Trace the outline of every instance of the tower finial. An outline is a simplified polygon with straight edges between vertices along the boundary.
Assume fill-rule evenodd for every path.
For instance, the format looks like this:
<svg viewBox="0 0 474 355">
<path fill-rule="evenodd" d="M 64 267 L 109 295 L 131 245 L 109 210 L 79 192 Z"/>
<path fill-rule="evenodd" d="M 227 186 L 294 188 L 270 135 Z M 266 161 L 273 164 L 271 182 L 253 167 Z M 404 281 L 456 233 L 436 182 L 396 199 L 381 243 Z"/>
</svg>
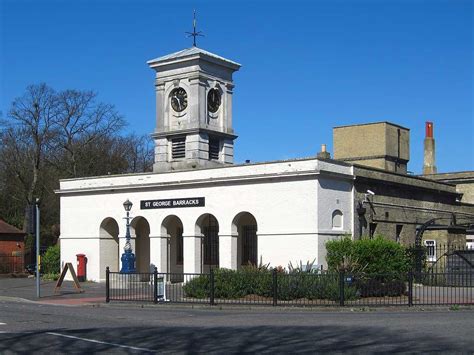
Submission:
<svg viewBox="0 0 474 355">
<path fill-rule="evenodd" d="M 196 22 L 197 24 L 196 17 L 196 10 L 194 10 L 193 21 L 193 32 L 184 32 L 189 35 L 187 36 L 189 37 L 193 37 L 193 46 L 196 47 L 196 37 L 200 36 L 204 36 L 201 31 L 196 32 Z"/>
</svg>

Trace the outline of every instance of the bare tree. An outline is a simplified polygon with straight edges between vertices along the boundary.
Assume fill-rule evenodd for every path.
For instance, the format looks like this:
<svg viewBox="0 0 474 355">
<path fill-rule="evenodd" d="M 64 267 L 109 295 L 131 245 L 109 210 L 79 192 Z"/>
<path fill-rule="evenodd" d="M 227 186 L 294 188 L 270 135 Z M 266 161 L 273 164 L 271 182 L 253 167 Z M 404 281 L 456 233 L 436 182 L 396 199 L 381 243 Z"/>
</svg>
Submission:
<svg viewBox="0 0 474 355">
<path fill-rule="evenodd" d="M 51 156 L 51 161 L 57 165 L 61 163 L 61 169 L 65 169 L 69 177 L 77 177 L 83 175 L 83 172 L 78 171 L 78 163 L 79 153 L 84 150 L 87 146 L 103 137 L 109 136 L 113 136 L 125 126 L 125 122 L 115 109 L 113 105 L 101 103 L 96 101 L 96 94 L 90 91 L 65 90 L 57 95 L 58 109 L 59 113 L 54 124 L 59 131 L 53 142 L 55 154 Z M 60 151 L 63 150 L 64 154 Z"/>
<path fill-rule="evenodd" d="M 137 136 L 133 134 L 123 138 L 123 143 L 127 148 L 125 152 L 125 157 L 128 163 L 128 169 L 127 169 L 129 173 L 146 172 L 152 171 L 152 168 L 154 160 L 154 145 L 153 141 L 149 135 Z"/>
<path fill-rule="evenodd" d="M 15 224 L 26 226 L 28 222 L 28 215 L 24 213 L 26 204 L 33 203 L 35 197 L 40 197 L 44 207 L 42 215 L 42 226 L 55 225 L 59 222 L 59 199 L 53 190 L 58 188 L 60 177 L 76 177 L 151 171 L 153 160 L 153 142 L 149 136 L 119 135 L 125 123 L 113 105 L 98 102 L 96 93 L 88 91 L 66 90 L 58 93 L 44 84 L 28 86 L 24 95 L 14 100 L 5 120 L 0 114 L 0 215 L 7 218 Z M 51 228 L 45 228 L 46 233 Z"/>
<path fill-rule="evenodd" d="M 13 123 L 4 137 L 13 149 L 9 152 L 13 155 L 7 157 L 3 157 L 3 161 L 10 167 L 19 161 L 13 159 L 20 159 L 20 155 L 28 162 L 27 173 L 18 171 L 17 176 L 25 187 L 25 198 L 27 203 L 32 203 L 37 193 L 38 182 L 40 173 L 44 165 L 44 158 L 50 142 L 56 133 L 54 129 L 54 125 L 58 115 L 58 105 L 54 90 L 44 84 L 28 86 L 24 95 L 14 100 L 9 115 Z M 25 213 L 25 227 L 28 217 Z"/>
</svg>

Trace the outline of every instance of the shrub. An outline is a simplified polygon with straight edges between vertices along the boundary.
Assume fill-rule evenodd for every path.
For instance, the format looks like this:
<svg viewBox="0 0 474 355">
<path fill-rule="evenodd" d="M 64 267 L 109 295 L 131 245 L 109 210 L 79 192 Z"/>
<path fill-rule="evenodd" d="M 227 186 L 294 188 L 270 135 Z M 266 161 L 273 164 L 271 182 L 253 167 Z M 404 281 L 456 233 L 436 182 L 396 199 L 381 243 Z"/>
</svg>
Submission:
<svg viewBox="0 0 474 355">
<path fill-rule="evenodd" d="M 379 236 L 373 239 L 364 239 L 353 241 L 350 237 L 346 237 L 340 240 L 334 240 L 326 243 L 327 251 L 327 260 L 329 269 L 335 271 L 343 271 L 354 275 L 355 280 L 354 285 L 363 297 L 378 296 L 397 296 L 405 293 L 405 276 L 411 265 L 411 260 L 409 254 L 405 248 L 394 241 L 388 240 Z"/>
<path fill-rule="evenodd" d="M 209 297 L 210 292 L 209 277 L 206 275 L 202 275 L 197 277 L 196 277 L 186 283 L 183 287 L 186 297 L 199 298 L 205 298 Z"/>
<path fill-rule="evenodd" d="M 326 242 L 328 268 L 334 271 L 338 271 L 342 270 L 348 272 L 374 274 L 396 274 L 408 272 L 410 265 L 410 260 L 404 247 L 393 241 L 385 239 L 380 236 L 373 239 L 364 239 L 353 241 L 350 237 L 346 237 L 340 240 L 334 240 Z M 352 261 L 348 267 L 348 260 Z"/>
<path fill-rule="evenodd" d="M 48 248 L 45 253 L 41 259 L 41 272 L 44 274 L 56 274 L 60 273 L 60 250 L 59 245 L 55 245 Z"/>
<path fill-rule="evenodd" d="M 59 279 L 60 275 L 59 273 L 46 273 L 48 274 L 44 274 L 40 277 L 44 280 L 51 281 L 57 281 Z"/>
<path fill-rule="evenodd" d="M 272 286 L 273 278 L 271 269 L 246 266 L 239 270 L 219 269 L 214 269 L 214 294 L 215 298 L 230 299 L 240 298 L 250 295 L 257 295 L 263 297 L 272 297 Z M 281 271 L 277 273 L 278 299 L 286 301 L 305 298 L 310 300 L 319 299 L 339 300 L 339 274 L 335 273 L 331 274 L 319 274 L 315 272 L 300 272 L 287 273 Z M 183 286 L 185 293 L 187 297 L 204 298 L 209 297 L 210 291 L 210 279 L 208 275 L 202 275 L 191 280 Z M 350 285 L 345 285 L 345 298 L 349 300 L 354 299 L 358 297 L 358 293 L 355 287 Z"/>
<path fill-rule="evenodd" d="M 354 281 L 354 285 L 356 286 L 360 293 L 361 297 L 376 297 L 395 296 L 399 296 L 405 293 L 406 289 L 405 279 L 400 274 L 400 277 L 392 277 L 390 278 L 385 275 L 380 276 L 374 275 L 370 275 L 366 276 L 362 276 Z"/>
</svg>

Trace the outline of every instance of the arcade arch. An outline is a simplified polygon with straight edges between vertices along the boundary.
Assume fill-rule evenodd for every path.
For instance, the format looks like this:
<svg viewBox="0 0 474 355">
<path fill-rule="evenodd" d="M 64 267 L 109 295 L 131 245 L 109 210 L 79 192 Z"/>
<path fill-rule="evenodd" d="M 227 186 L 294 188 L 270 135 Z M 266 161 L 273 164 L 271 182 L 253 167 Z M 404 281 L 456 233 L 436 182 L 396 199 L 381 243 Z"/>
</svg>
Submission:
<svg viewBox="0 0 474 355">
<path fill-rule="evenodd" d="M 117 222 L 114 218 L 108 217 L 101 222 L 99 229 L 99 247 L 100 269 L 100 279 L 106 279 L 105 271 L 107 266 L 109 267 L 110 271 L 115 272 L 119 272 L 119 227 Z"/>
<path fill-rule="evenodd" d="M 258 265 L 258 249 L 257 226 L 257 222 L 254 216 L 248 212 L 241 212 L 235 216 L 232 222 L 232 234 L 237 236 L 237 268 L 247 265 Z"/>
<path fill-rule="evenodd" d="M 219 267 L 219 225 L 217 219 L 211 214 L 203 214 L 197 219 L 195 227 L 195 236 L 202 236 L 201 248 L 202 272 L 206 273 L 210 271 L 210 269 Z"/>
<path fill-rule="evenodd" d="M 136 266 L 136 271 L 139 272 L 146 273 L 150 272 L 150 227 L 148 221 L 143 217 L 137 215 L 130 224 L 131 235 L 135 237 L 135 244 Z"/>
<path fill-rule="evenodd" d="M 166 238 L 167 242 L 166 253 L 166 272 L 171 273 L 171 282 L 181 282 L 183 279 L 183 263 L 184 259 L 183 242 L 183 224 L 179 217 L 172 215 L 168 215 L 163 221 L 161 227 L 161 235 Z"/>
</svg>

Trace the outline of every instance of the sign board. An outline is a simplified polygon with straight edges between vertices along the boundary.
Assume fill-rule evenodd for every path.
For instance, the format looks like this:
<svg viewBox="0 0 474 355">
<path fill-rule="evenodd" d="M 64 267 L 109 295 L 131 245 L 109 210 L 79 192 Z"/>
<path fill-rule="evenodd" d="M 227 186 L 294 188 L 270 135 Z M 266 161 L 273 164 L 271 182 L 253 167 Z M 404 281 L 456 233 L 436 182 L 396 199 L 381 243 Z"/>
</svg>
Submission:
<svg viewBox="0 0 474 355">
<path fill-rule="evenodd" d="M 60 288 L 65 277 L 68 269 L 71 273 L 74 283 L 75 288 L 80 292 L 84 292 L 80 285 L 74 269 L 72 263 L 68 262 L 64 267 L 58 280 L 55 288 L 55 292 L 57 292 Z"/>
<path fill-rule="evenodd" d="M 164 277 L 158 277 L 157 280 L 157 295 L 158 299 L 162 300 L 166 300 L 165 290 L 165 286 Z"/>
<path fill-rule="evenodd" d="M 173 208 L 196 207 L 205 207 L 205 197 L 196 197 L 194 198 L 183 198 L 173 199 L 151 200 L 144 200 L 140 201 L 140 209 L 150 209 Z"/>
</svg>

